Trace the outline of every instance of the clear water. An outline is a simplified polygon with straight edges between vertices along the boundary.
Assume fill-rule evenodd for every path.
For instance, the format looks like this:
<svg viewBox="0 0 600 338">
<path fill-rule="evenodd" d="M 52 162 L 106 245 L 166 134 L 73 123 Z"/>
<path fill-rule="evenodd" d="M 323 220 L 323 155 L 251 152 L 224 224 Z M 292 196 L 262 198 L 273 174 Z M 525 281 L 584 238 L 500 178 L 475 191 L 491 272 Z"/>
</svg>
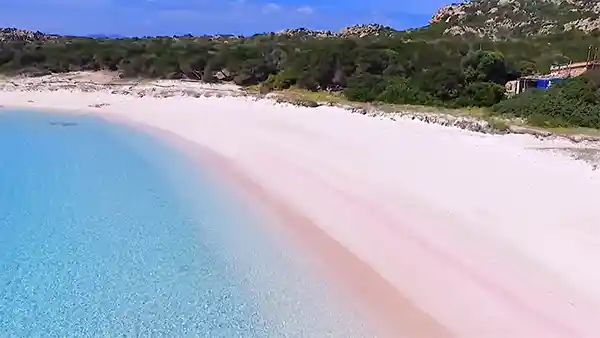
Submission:
<svg viewBox="0 0 600 338">
<path fill-rule="evenodd" d="M 335 296 L 331 286 L 312 273 L 308 264 L 266 229 L 248 206 L 232 197 L 185 157 L 159 140 L 124 126 L 112 124 L 94 117 L 2 110 L 0 114 L 0 337 L 362 337 L 367 335 L 359 317 Z"/>
</svg>

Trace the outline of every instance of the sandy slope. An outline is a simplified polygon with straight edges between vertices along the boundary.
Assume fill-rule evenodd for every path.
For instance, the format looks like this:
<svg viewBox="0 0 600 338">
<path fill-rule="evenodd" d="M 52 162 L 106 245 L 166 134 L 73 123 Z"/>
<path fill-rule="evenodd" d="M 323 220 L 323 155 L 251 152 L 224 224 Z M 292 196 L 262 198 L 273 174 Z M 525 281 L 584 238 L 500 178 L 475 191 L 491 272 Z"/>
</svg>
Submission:
<svg viewBox="0 0 600 338">
<path fill-rule="evenodd" d="M 407 302 L 389 317 L 413 318 L 421 324 L 411 327 L 408 336 L 505 337 L 596 337 L 600 336 L 600 227 L 600 172 L 591 171 L 589 165 L 550 153 L 531 150 L 526 147 L 549 145 L 524 136 L 489 136 L 410 121 L 385 121 L 351 114 L 335 108 L 297 108 L 240 98 L 139 98 L 101 93 L 58 92 L 0 92 L 0 105 L 90 110 L 89 104 L 110 103 L 95 111 L 170 131 L 222 155 L 272 196 L 305 217 L 371 267 L 392 284 Z"/>
</svg>

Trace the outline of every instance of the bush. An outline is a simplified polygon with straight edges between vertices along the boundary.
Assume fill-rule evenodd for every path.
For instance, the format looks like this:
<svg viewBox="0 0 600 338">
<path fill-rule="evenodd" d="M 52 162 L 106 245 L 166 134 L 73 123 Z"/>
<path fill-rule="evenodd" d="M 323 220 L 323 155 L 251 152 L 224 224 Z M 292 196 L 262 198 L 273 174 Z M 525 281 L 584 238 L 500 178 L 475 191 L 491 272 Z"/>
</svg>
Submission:
<svg viewBox="0 0 600 338">
<path fill-rule="evenodd" d="M 427 105 L 440 105 L 456 108 L 463 106 L 493 106 L 497 114 L 524 117 L 535 124 L 547 126 L 577 126 L 600 127 L 597 88 L 600 84 L 600 72 L 591 72 L 578 80 L 570 80 L 547 91 L 533 91 L 499 103 L 504 97 L 504 84 L 521 73 L 528 74 L 546 71 L 553 63 L 580 59 L 580 51 L 597 42 L 597 36 L 583 35 L 574 40 L 571 35 L 558 35 L 515 41 L 477 41 L 478 49 L 470 39 L 459 39 L 442 35 L 445 25 L 434 25 L 423 29 L 399 33 L 392 37 L 367 37 L 352 39 L 331 38 L 323 39 L 265 34 L 245 38 L 231 37 L 160 37 L 93 40 L 88 38 L 56 37 L 45 41 L 0 43 L 0 73 L 14 74 L 24 70 L 29 74 L 41 74 L 85 70 L 105 70 L 120 71 L 123 77 L 146 78 L 191 78 L 209 82 L 233 82 L 245 86 L 259 86 L 261 93 L 289 88 L 293 86 L 310 90 L 341 90 L 348 99 L 355 101 Z M 309 102 L 301 104 L 315 105 Z"/>
<path fill-rule="evenodd" d="M 415 105 L 438 104 L 437 100 L 430 95 L 420 90 L 412 83 L 408 79 L 399 77 L 393 77 L 386 80 L 382 92 L 377 97 L 377 101 L 399 104 L 411 104 Z"/>
<path fill-rule="evenodd" d="M 377 100 L 379 95 L 383 92 L 385 85 L 383 77 L 364 73 L 349 78 L 347 87 L 344 89 L 343 93 L 350 101 L 371 102 Z"/>
<path fill-rule="evenodd" d="M 600 97 L 597 86 L 589 79 L 584 77 L 566 79 L 546 90 L 529 90 L 513 98 L 501 102 L 493 106 L 493 110 L 496 114 L 526 118 L 530 124 L 545 127 L 577 127 L 600 128 Z"/>
<path fill-rule="evenodd" d="M 510 129 L 510 125 L 507 122 L 500 119 L 495 118 L 491 118 L 487 120 L 487 121 L 492 129 L 497 132 L 501 133 L 505 133 L 506 132 Z"/>
<path fill-rule="evenodd" d="M 269 75 L 269 76 L 265 82 L 267 84 L 274 90 L 279 90 L 288 89 L 292 86 L 296 84 L 297 80 L 297 75 L 294 71 L 287 69 L 289 70 L 284 70 L 277 74 L 273 74 Z"/>
<path fill-rule="evenodd" d="M 320 89 L 320 87 L 315 75 L 311 72 L 307 71 L 304 71 L 299 75 L 297 79 L 297 83 L 298 87 L 311 91 L 316 91 Z"/>
<path fill-rule="evenodd" d="M 489 107 L 501 101 L 505 96 L 505 87 L 495 83 L 485 82 L 476 82 L 468 85 L 460 96 L 458 100 L 459 105 L 464 106 L 476 106 Z"/>
</svg>

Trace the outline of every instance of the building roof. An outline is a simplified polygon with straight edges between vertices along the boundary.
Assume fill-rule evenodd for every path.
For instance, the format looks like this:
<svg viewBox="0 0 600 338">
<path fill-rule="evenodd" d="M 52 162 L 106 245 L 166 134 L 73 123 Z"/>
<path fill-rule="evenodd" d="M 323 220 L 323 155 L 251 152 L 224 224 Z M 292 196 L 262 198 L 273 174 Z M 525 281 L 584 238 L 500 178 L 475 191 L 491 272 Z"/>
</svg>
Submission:
<svg viewBox="0 0 600 338">
<path fill-rule="evenodd" d="M 520 79 L 533 80 L 554 80 L 563 79 L 567 76 L 560 76 L 551 74 L 548 74 L 544 75 L 534 75 L 521 77 Z"/>
<path fill-rule="evenodd" d="M 578 62 L 566 64 L 551 66 L 550 69 L 551 71 L 558 70 L 568 69 L 584 67 L 592 65 L 596 65 L 594 66 L 600 65 L 600 61 L 596 60 L 592 60 L 594 61 L 588 61 Z"/>
</svg>

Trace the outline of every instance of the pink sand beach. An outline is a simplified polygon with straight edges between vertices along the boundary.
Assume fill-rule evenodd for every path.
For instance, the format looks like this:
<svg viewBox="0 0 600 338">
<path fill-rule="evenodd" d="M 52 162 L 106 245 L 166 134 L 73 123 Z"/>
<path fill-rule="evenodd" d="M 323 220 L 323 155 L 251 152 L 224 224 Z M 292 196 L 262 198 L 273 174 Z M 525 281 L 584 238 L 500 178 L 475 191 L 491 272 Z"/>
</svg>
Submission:
<svg viewBox="0 0 600 338">
<path fill-rule="evenodd" d="M 39 91 L 35 92 L 0 92 L 0 103 L 6 106 L 48 108 L 93 113 L 147 128 L 178 144 L 225 178 L 242 194 L 251 201 L 291 240 L 302 246 L 323 274 L 335 281 L 351 301 L 361 304 L 367 317 L 380 329 L 383 337 L 599 337 L 600 329 L 600 269 L 595 268 L 600 257 L 600 174 L 587 164 L 556 153 L 540 151 L 532 148 L 555 145 L 526 136 L 485 135 L 408 120 L 391 121 L 351 114 L 337 107 L 301 108 L 242 98 L 131 97 L 100 92 Z M 102 109 L 88 106 L 106 102 Z"/>
</svg>

